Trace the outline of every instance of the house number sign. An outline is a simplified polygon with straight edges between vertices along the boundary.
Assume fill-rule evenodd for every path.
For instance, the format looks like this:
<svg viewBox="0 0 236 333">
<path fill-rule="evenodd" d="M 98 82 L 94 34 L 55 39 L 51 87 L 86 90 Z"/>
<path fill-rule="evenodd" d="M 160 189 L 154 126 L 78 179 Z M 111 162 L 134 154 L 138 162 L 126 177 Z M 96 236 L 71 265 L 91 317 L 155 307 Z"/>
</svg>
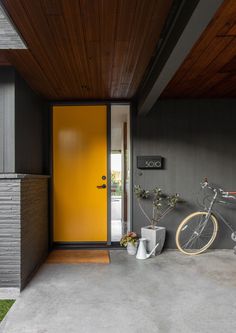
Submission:
<svg viewBox="0 0 236 333">
<path fill-rule="evenodd" d="M 140 169 L 162 169 L 163 165 L 163 160 L 161 156 L 137 156 L 137 168 Z"/>
</svg>

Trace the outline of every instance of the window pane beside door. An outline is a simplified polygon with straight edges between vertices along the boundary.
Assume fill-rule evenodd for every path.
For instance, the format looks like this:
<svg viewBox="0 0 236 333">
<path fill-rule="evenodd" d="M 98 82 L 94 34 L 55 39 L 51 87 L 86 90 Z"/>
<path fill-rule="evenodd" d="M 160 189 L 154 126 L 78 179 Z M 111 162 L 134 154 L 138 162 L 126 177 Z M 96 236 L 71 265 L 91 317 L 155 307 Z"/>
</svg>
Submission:
<svg viewBox="0 0 236 333">
<path fill-rule="evenodd" d="M 130 108 L 129 105 L 112 105 L 111 110 L 111 186 L 111 242 L 118 242 L 122 236 L 122 234 L 130 230 L 130 181 L 129 177 L 130 173 L 130 148 L 129 117 Z"/>
</svg>

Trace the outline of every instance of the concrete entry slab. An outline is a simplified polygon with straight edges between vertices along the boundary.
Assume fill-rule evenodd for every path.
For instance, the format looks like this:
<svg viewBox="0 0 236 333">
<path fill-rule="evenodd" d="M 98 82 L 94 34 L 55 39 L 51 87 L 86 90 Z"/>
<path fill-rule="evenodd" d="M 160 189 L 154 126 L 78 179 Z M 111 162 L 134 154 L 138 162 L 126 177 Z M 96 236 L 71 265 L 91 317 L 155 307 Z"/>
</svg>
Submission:
<svg viewBox="0 0 236 333">
<path fill-rule="evenodd" d="M 20 289 L 18 288 L 0 288 L 0 300 L 9 299 L 16 299 L 20 294 Z"/>
<path fill-rule="evenodd" d="M 111 252 L 111 265 L 47 265 L 43 265 L 35 277 L 17 300 L 2 326 L 1 333 L 64 333 L 123 332 L 174 333 L 178 332 L 185 333 L 210 333 L 233 333 L 236 326 L 236 310 L 235 306 L 236 292 L 236 257 L 232 251 L 216 251 L 193 257 L 185 256 L 175 251 L 167 251 L 158 257 L 144 261 L 138 261 L 132 256 L 128 256 L 126 251 L 115 251 Z"/>
</svg>

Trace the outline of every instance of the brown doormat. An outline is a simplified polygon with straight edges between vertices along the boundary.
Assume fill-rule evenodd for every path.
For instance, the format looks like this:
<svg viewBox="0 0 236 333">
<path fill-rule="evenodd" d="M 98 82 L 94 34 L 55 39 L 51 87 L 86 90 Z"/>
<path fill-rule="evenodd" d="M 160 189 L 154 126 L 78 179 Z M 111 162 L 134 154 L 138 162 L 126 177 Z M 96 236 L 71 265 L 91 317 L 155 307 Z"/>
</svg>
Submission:
<svg viewBox="0 0 236 333">
<path fill-rule="evenodd" d="M 46 261 L 46 263 L 51 264 L 79 264 L 86 263 L 105 264 L 109 264 L 110 262 L 110 258 L 108 250 L 53 250 L 49 255 Z"/>
</svg>

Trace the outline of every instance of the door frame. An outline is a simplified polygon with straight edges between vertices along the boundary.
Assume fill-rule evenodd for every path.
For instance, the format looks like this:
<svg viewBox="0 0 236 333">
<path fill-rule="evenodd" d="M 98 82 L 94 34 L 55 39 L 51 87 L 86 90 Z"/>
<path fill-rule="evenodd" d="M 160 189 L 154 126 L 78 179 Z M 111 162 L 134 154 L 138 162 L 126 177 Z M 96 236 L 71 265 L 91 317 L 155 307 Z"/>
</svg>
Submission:
<svg viewBox="0 0 236 333">
<path fill-rule="evenodd" d="M 116 247 L 120 244 L 112 244 L 111 239 L 111 172 L 110 165 L 111 143 L 111 104 L 122 105 L 130 105 L 130 159 L 131 177 L 130 175 L 131 188 L 133 188 L 132 165 L 133 165 L 132 160 L 132 120 L 131 103 L 126 101 L 103 101 L 81 101 L 77 102 L 57 101 L 50 103 L 49 130 L 49 148 L 50 174 L 51 176 L 49 184 L 49 249 L 55 248 L 91 248 Z M 102 105 L 106 106 L 107 110 L 107 241 L 105 242 L 54 242 L 53 227 L 54 220 L 53 217 L 53 106 L 100 106 Z M 131 226 L 132 224 L 132 204 L 131 205 Z M 130 202 L 132 203 L 132 190 L 130 194 L 131 195 Z"/>
</svg>

